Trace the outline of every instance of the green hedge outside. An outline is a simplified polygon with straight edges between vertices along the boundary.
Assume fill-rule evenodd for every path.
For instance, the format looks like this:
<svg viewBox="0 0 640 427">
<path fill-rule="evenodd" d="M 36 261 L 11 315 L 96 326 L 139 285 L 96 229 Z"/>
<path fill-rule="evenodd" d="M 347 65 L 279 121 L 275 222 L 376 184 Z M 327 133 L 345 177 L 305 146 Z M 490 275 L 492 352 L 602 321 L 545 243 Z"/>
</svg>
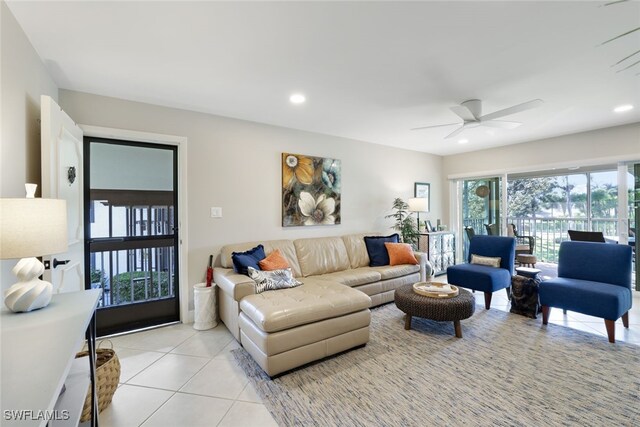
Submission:
<svg viewBox="0 0 640 427">
<path fill-rule="evenodd" d="M 90 271 L 91 284 L 94 284 L 98 283 L 103 287 L 106 280 L 105 273 L 101 270 L 100 270 L 95 269 Z"/>
<path fill-rule="evenodd" d="M 111 282 L 112 304 L 120 304 L 130 302 L 143 301 L 147 299 L 152 299 L 169 296 L 169 276 L 167 272 L 152 272 L 150 275 L 149 272 L 126 272 L 114 276 Z M 145 296 L 145 277 L 147 282 L 148 296 Z M 132 279 L 134 289 L 132 301 L 131 297 L 131 283 Z M 160 293 L 158 293 L 158 282 L 160 279 Z"/>
</svg>

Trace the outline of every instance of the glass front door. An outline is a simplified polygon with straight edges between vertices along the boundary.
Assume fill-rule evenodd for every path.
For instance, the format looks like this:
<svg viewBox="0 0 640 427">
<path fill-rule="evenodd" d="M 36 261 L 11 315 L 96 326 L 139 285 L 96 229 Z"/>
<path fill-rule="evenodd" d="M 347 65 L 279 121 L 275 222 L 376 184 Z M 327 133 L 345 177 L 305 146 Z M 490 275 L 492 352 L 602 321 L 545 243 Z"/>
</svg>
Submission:
<svg viewBox="0 0 640 427">
<path fill-rule="evenodd" d="M 85 137 L 85 158 L 86 168 L 85 191 L 86 283 L 86 288 L 101 288 L 103 292 L 97 312 L 97 327 L 100 336 L 179 320 L 178 287 L 179 280 L 178 271 L 177 184 L 177 147 L 161 145 L 144 144 Z"/>
</svg>

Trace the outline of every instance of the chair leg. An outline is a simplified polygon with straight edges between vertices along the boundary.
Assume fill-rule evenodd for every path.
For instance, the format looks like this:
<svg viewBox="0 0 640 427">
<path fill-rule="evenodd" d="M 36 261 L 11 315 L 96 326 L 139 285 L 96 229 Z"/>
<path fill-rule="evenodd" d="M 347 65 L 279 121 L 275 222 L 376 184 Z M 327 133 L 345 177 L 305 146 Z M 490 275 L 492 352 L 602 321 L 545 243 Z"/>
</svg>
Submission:
<svg viewBox="0 0 640 427">
<path fill-rule="evenodd" d="M 543 325 L 547 325 L 548 323 L 551 307 L 547 306 L 542 306 L 543 321 Z"/>
<path fill-rule="evenodd" d="M 627 311 L 626 313 L 622 315 L 622 318 L 623 326 L 628 329 L 629 327 L 629 314 Z"/>
<path fill-rule="evenodd" d="M 486 310 L 490 309 L 491 301 L 492 297 L 492 293 L 490 292 L 484 292 L 485 306 Z"/>
<path fill-rule="evenodd" d="M 611 343 L 615 343 L 615 321 L 606 319 L 604 320 L 607 332 L 609 342 Z"/>
<path fill-rule="evenodd" d="M 511 297 L 511 287 L 507 287 L 506 289 L 505 287 L 505 290 L 507 294 L 508 299 L 512 298 Z"/>
<path fill-rule="evenodd" d="M 566 315 L 567 313 L 567 309 L 563 309 L 563 314 Z"/>
</svg>

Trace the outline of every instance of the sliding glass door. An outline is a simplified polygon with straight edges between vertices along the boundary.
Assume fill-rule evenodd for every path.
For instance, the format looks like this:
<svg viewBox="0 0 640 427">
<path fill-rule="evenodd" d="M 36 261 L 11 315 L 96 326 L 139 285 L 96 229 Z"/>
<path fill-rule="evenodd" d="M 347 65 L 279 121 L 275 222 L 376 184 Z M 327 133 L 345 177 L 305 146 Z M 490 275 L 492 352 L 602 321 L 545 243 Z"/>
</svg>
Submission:
<svg viewBox="0 0 640 427">
<path fill-rule="evenodd" d="M 497 234 L 501 228 L 501 179 L 498 177 L 464 180 L 462 183 L 462 225 L 469 231 L 463 231 L 463 254 L 465 261 L 467 258 L 468 239 L 470 233 L 477 234 L 488 234 L 489 230 Z"/>
<path fill-rule="evenodd" d="M 98 335 L 104 335 L 179 320 L 178 287 L 179 279 L 178 275 L 177 180 L 177 147 L 85 137 L 85 159 L 87 175 L 85 182 L 85 206 L 86 268 L 86 288 L 101 288 L 103 292 L 97 312 Z"/>
<path fill-rule="evenodd" d="M 462 248 L 464 259 L 467 259 L 469 234 L 502 234 L 506 231 L 501 225 L 513 223 L 520 236 L 533 236 L 535 243 L 535 251 L 538 261 L 556 263 L 561 242 L 569 239 L 567 230 L 592 231 L 602 232 L 605 239 L 611 243 L 628 244 L 633 247 L 633 280 L 635 289 L 639 291 L 638 268 L 637 234 L 640 229 L 640 163 L 622 163 L 618 165 L 603 165 L 586 168 L 573 168 L 516 174 L 500 177 L 469 179 L 457 181 L 458 203 L 456 215 L 462 220 L 457 223 L 465 228 L 460 230 L 459 237 L 463 243 Z M 501 209 L 502 191 L 506 194 L 506 206 Z M 502 183 L 506 178 L 507 188 L 503 190 Z"/>
<path fill-rule="evenodd" d="M 536 241 L 535 254 L 540 261 L 557 262 L 559 246 L 562 241 L 569 239 L 567 230 L 591 231 L 600 231 L 609 241 L 618 241 L 620 236 L 618 221 L 620 215 L 618 203 L 619 197 L 618 171 L 612 165 L 592 171 L 580 173 L 568 170 L 564 173 L 544 174 L 510 175 L 508 181 L 508 222 L 514 224 L 521 235 L 534 236 Z"/>
<path fill-rule="evenodd" d="M 640 260 L 640 254 L 638 250 L 638 232 L 640 229 L 640 162 L 629 166 L 629 171 L 633 178 L 633 185 L 629 187 L 632 191 L 629 192 L 629 222 L 632 226 L 630 229 L 629 243 L 634 249 L 635 289 L 640 292 L 640 273 L 638 267 Z"/>
</svg>

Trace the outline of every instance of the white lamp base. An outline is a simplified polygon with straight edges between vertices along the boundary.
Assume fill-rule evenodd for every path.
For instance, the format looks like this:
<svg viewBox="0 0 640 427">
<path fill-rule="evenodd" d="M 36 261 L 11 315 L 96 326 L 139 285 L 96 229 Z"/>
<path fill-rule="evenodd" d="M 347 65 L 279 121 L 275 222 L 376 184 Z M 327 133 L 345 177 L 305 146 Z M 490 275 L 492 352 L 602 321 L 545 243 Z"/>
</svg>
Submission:
<svg viewBox="0 0 640 427">
<path fill-rule="evenodd" d="M 52 284 L 36 278 L 44 272 L 44 265 L 36 258 L 22 258 L 11 271 L 21 280 L 10 287 L 5 293 L 5 304 L 12 312 L 26 312 L 45 307 L 50 303 L 52 296 Z"/>
<path fill-rule="evenodd" d="M 27 312 L 45 307 L 50 303 L 52 296 L 52 284 L 36 278 L 26 282 L 19 282 L 11 286 L 5 293 L 5 304 L 12 312 Z"/>
</svg>

